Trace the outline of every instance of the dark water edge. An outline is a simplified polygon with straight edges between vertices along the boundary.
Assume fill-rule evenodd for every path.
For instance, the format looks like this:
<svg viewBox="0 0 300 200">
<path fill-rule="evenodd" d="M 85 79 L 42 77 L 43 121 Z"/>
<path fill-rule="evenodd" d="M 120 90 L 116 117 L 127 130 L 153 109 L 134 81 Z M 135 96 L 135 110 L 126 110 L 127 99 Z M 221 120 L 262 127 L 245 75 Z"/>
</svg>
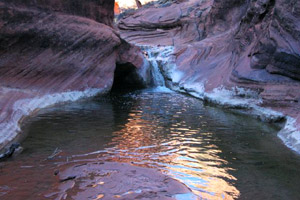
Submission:
<svg viewBox="0 0 300 200">
<path fill-rule="evenodd" d="M 145 90 L 128 94 L 102 96 L 91 100 L 72 103 L 42 110 L 37 116 L 29 120 L 23 130 L 28 136 L 22 144 L 24 150 L 21 154 L 6 162 L 0 163 L 0 199 L 47 199 L 45 195 L 57 181 L 53 176 L 57 166 L 79 159 L 85 159 L 96 160 L 100 158 L 105 161 L 124 162 L 138 166 L 155 168 L 183 183 L 193 190 L 194 194 L 206 199 L 300 199 L 300 157 L 283 145 L 277 135 L 278 129 L 249 117 L 232 113 L 226 110 L 205 105 L 200 101 L 194 98 L 175 93 L 165 93 L 149 90 Z M 55 156 L 51 156 L 56 149 L 59 153 Z"/>
</svg>

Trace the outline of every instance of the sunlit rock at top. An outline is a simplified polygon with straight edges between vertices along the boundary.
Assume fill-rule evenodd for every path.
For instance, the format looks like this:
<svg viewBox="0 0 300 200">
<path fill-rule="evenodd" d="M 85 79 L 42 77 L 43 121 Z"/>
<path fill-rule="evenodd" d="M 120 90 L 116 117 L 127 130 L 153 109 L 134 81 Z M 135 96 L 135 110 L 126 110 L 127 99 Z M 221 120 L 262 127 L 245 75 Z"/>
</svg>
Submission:
<svg viewBox="0 0 300 200">
<path fill-rule="evenodd" d="M 116 2 L 115 1 L 114 10 L 115 15 L 116 14 L 120 14 L 120 7 L 118 3 Z"/>
<path fill-rule="evenodd" d="M 135 8 L 137 7 L 136 2 L 136 0 L 116 0 L 116 2 L 119 6 L 121 9 L 128 8 Z M 143 3 L 143 5 L 150 2 L 155 1 L 153 0 L 139 0 L 142 5 Z"/>
</svg>

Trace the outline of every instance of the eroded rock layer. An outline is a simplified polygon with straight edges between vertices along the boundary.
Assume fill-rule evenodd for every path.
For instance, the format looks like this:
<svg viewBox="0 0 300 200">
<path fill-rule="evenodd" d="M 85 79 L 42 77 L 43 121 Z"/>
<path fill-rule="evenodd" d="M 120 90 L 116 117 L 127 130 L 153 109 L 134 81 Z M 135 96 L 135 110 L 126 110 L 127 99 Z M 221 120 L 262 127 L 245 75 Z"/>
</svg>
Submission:
<svg viewBox="0 0 300 200">
<path fill-rule="evenodd" d="M 293 117 L 293 123 L 287 123 L 285 132 L 283 137 L 287 145 L 300 152 L 300 102 L 300 62 L 300 1 L 294 0 L 192 0 L 173 1 L 173 3 L 159 4 L 149 7 L 145 7 L 124 17 L 119 21 L 118 26 L 124 39 L 133 43 L 144 45 L 174 46 L 174 51 L 171 57 L 173 66 L 162 66 L 164 72 L 167 79 L 180 90 L 184 90 L 190 93 L 195 93 L 202 98 L 213 101 L 219 104 L 254 110 L 270 109 L 278 111 L 278 116 L 286 116 L 289 122 Z M 282 118 L 271 117 L 272 122 Z M 249 106 L 250 99 L 255 106 Z"/>
<path fill-rule="evenodd" d="M 128 63 L 140 69 L 143 65 L 143 57 L 139 49 L 122 40 L 112 27 L 114 1 L 49 1 L 45 0 L 35 1 L 20 1 L 16 0 L 10 1 L 0 1 L 0 105 L 1 109 L 0 116 L 0 149 L 15 139 L 19 130 L 18 124 L 22 121 L 23 117 L 30 114 L 36 110 L 56 103 L 73 100 L 107 91 L 112 87 L 116 63 L 123 64 Z"/>
<path fill-rule="evenodd" d="M 44 12 L 59 12 L 77 16 L 80 16 L 95 20 L 96 21 L 111 26 L 113 21 L 114 15 L 114 1 L 110 1 L 100 0 L 97 1 L 93 0 L 87 0 L 83 2 L 79 0 L 63 0 L 65 1 L 57 0 L 1 0 L 2 4 L 9 4 L 13 6 L 21 7 L 25 9 L 37 9 Z"/>
</svg>

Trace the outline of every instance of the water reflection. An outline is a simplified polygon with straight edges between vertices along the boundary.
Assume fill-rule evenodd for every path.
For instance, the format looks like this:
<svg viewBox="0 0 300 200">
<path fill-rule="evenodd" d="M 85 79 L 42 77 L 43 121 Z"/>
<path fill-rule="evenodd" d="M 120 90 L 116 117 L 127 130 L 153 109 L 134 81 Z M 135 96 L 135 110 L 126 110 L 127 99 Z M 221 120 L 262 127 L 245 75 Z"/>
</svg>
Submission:
<svg viewBox="0 0 300 200">
<path fill-rule="evenodd" d="M 109 146 L 114 146 L 109 152 L 119 152 L 111 154 L 110 159 L 114 161 L 129 162 L 133 162 L 137 165 L 151 167 L 158 167 L 178 180 L 186 184 L 196 194 L 204 198 L 213 199 L 232 199 L 239 196 L 239 191 L 231 184 L 237 179 L 228 172 L 232 169 L 223 167 L 228 162 L 217 155 L 222 151 L 213 143 L 214 138 L 214 134 L 203 129 L 201 125 L 205 124 L 204 113 L 198 108 L 202 106 L 200 102 L 177 94 L 163 94 L 157 95 L 149 92 L 141 97 L 136 97 L 138 103 L 133 107 L 128 115 L 128 122 L 124 125 L 122 129 L 113 133 L 114 137 Z M 170 101 L 161 101 L 161 98 L 168 98 Z"/>
<path fill-rule="evenodd" d="M 0 199 L 15 199 L 16 195 L 25 199 L 44 199 L 45 195 L 49 193 L 49 185 L 53 184 L 53 188 L 61 190 L 62 196 L 75 194 L 78 190 L 62 190 L 53 174 L 60 166 L 67 169 L 71 166 L 84 166 L 88 161 L 92 163 L 89 168 L 92 172 L 99 168 L 94 163 L 105 161 L 114 161 L 126 163 L 132 165 L 158 169 L 188 186 L 194 193 L 175 194 L 174 199 L 193 199 L 196 195 L 203 199 L 299 199 L 300 195 L 298 188 L 300 177 L 300 159 L 284 146 L 276 136 L 276 130 L 269 126 L 247 117 L 234 114 L 215 108 L 203 105 L 201 101 L 182 95 L 174 93 L 161 93 L 149 90 L 125 95 L 113 95 L 106 97 L 102 97 L 86 102 L 80 102 L 49 109 L 33 119 L 28 127 L 29 136 L 22 144 L 25 150 L 22 154 L 11 161 L 0 165 Z M 79 186 L 72 182 L 68 183 L 72 187 L 78 187 L 80 192 L 97 191 L 107 185 L 110 178 L 103 180 L 93 174 L 93 182 L 80 182 Z M 141 193 L 140 188 L 129 188 L 126 192 L 111 195 L 123 196 Z M 63 152 L 52 159 L 46 159 L 57 148 Z M 101 197 L 109 199 L 106 191 L 99 191 L 95 197 Z M 91 179 L 90 175 L 86 172 L 81 178 Z"/>
</svg>

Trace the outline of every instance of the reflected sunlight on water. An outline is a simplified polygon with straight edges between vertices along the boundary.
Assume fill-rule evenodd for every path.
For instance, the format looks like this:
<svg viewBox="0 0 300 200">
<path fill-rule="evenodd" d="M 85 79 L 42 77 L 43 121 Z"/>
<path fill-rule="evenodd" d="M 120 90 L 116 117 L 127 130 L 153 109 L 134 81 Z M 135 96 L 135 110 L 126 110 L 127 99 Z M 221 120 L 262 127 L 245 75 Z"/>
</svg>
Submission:
<svg viewBox="0 0 300 200">
<path fill-rule="evenodd" d="M 65 195 L 87 195 L 96 194 L 95 198 L 110 199 L 109 195 L 119 198 L 132 195 L 147 197 L 147 191 L 158 191 L 163 196 L 178 199 L 195 199 L 195 195 L 202 199 L 299 199 L 300 159 L 284 146 L 276 136 L 276 130 L 265 124 L 244 116 L 233 114 L 224 110 L 208 106 L 196 99 L 176 93 L 162 93 L 150 89 L 123 95 L 110 95 L 85 102 L 79 102 L 47 109 L 32 119 L 27 128 L 29 135 L 22 144 L 24 151 L 11 162 L 0 163 L 0 199 L 13 199 L 17 196 L 21 199 L 44 199 L 44 195 L 60 194 Z M 144 175 L 152 176 L 148 170 L 158 170 L 177 180 L 173 184 L 162 182 L 144 181 Z M 70 190 L 63 189 L 54 174 L 68 172 L 72 181 L 66 182 Z M 140 173 L 131 174 L 130 167 L 142 167 Z M 61 152 L 53 158 L 49 158 L 57 148 Z M 193 193 L 181 186 L 181 182 L 185 184 Z M 118 166 L 108 163 L 120 163 Z M 125 162 L 127 167 L 121 168 Z M 180 187 L 182 192 L 177 192 Z M 154 177 L 162 175 L 158 173 Z M 112 179 L 111 174 L 116 178 Z M 78 176 L 76 180 L 72 178 Z"/>
<path fill-rule="evenodd" d="M 213 199 L 232 199 L 239 196 L 239 192 L 231 183 L 237 179 L 229 174 L 230 168 L 226 168 L 227 161 L 217 155 L 222 152 L 216 145 L 212 144 L 214 139 L 213 133 L 204 131 L 199 125 L 202 114 L 197 111 L 197 106 L 193 106 L 196 102 L 191 102 L 191 99 L 181 99 L 185 97 L 175 95 L 168 103 L 163 103 L 157 98 L 150 94 L 144 96 L 142 102 L 133 107 L 128 115 L 128 121 L 122 129 L 113 133 L 114 137 L 108 146 L 114 146 L 111 150 L 111 161 L 132 162 L 136 165 L 159 168 L 176 179 L 182 182 L 190 188 L 196 194 L 204 198 Z M 195 112 L 200 114 L 195 116 Z"/>
</svg>

